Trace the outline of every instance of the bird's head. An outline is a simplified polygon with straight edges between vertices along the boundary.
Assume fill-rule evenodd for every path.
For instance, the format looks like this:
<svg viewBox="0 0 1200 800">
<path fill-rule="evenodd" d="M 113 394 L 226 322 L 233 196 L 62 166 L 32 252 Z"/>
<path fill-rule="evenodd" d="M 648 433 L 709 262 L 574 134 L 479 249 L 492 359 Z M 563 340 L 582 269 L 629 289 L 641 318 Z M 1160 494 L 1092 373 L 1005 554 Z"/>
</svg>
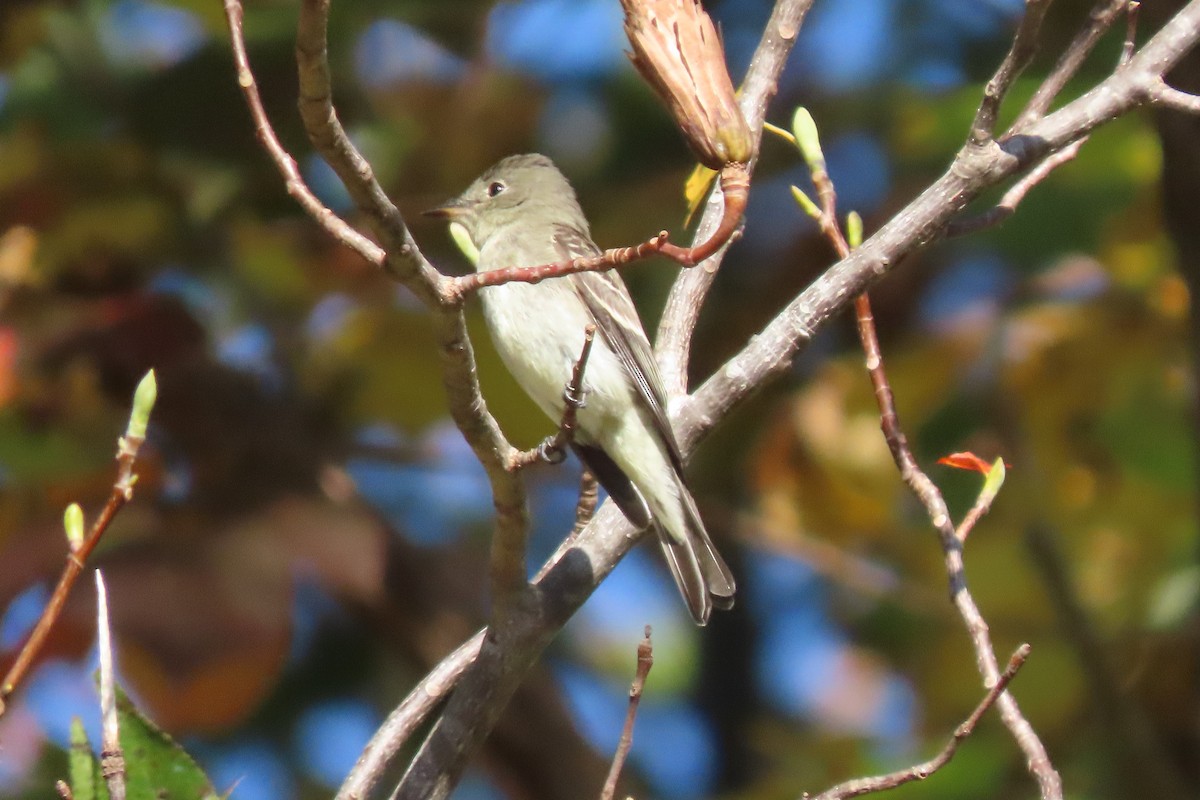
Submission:
<svg viewBox="0 0 1200 800">
<path fill-rule="evenodd" d="M 566 225 L 587 232 L 587 225 L 573 189 L 567 180 L 549 158 L 538 154 L 508 156 L 490 167 L 461 194 L 437 208 L 426 211 L 425 215 L 446 219 L 463 227 L 476 248 L 482 249 L 492 237 L 498 234 L 537 235 L 540 227 L 557 224 Z"/>
</svg>

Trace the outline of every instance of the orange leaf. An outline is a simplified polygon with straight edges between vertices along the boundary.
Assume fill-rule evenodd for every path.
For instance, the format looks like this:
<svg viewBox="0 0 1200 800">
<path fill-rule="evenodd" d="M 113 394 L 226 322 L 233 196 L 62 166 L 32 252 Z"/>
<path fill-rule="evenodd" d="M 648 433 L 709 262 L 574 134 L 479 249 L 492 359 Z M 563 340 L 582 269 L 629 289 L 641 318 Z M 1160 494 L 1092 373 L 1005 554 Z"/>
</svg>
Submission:
<svg viewBox="0 0 1200 800">
<path fill-rule="evenodd" d="M 976 471 L 986 476 L 990 472 L 992 464 L 970 452 L 959 452 L 940 458 L 937 463 L 960 469 Z"/>
</svg>

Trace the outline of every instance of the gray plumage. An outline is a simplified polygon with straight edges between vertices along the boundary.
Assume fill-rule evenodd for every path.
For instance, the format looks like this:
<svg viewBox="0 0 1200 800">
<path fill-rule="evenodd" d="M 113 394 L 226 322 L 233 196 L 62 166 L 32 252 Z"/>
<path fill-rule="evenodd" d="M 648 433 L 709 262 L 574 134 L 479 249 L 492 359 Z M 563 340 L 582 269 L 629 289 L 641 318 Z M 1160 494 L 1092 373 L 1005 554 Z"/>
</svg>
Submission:
<svg viewBox="0 0 1200 800">
<path fill-rule="evenodd" d="M 682 458 L 666 413 L 667 401 L 653 352 L 623 281 L 615 271 L 575 274 L 534 284 L 513 282 L 480 290 L 483 312 L 499 354 L 520 385 L 553 421 L 561 419 L 564 390 L 583 345 L 587 325 L 594 324 L 598 332 L 584 376 L 586 406 L 578 412 L 578 428 L 573 447 L 633 525 L 654 525 L 669 567 L 696 623 L 706 624 L 713 607 L 730 608 L 736 586 L 728 567 L 714 548 L 684 480 Z M 547 157 L 533 154 L 507 157 L 489 169 L 461 195 L 433 213 L 462 223 L 479 252 L 479 271 L 550 263 L 599 254 L 570 183 Z"/>
</svg>

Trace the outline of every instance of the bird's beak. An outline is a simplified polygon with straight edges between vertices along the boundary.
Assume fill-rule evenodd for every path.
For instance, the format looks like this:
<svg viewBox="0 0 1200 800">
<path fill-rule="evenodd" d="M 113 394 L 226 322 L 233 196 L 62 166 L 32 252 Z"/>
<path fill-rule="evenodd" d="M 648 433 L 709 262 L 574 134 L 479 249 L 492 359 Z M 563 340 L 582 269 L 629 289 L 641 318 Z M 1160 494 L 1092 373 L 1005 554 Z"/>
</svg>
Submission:
<svg viewBox="0 0 1200 800">
<path fill-rule="evenodd" d="M 450 220 L 456 220 L 471 213 L 471 208 L 460 198 L 455 198 L 448 201 L 441 206 L 421 212 L 425 216 Z"/>
</svg>

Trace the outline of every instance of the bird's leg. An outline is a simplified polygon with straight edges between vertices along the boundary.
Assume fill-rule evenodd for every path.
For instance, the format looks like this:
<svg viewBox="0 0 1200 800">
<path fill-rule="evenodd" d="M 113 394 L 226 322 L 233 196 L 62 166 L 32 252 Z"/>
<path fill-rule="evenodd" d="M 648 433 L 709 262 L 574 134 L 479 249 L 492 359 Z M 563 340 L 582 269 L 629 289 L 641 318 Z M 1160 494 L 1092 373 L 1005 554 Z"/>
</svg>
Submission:
<svg viewBox="0 0 1200 800">
<path fill-rule="evenodd" d="M 590 324 L 586 327 L 584 342 L 579 358 L 575 362 L 570 379 L 564 388 L 563 397 L 564 405 L 558 431 L 554 434 L 547 437 L 533 450 L 518 454 L 512 461 L 513 466 L 518 469 L 538 460 L 552 464 L 562 463 L 566 456 L 566 446 L 573 440 L 577 427 L 577 412 L 586 406 L 586 392 L 583 385 L 584 374 L 591 350 L 596 328 Z"/>
</svg>

